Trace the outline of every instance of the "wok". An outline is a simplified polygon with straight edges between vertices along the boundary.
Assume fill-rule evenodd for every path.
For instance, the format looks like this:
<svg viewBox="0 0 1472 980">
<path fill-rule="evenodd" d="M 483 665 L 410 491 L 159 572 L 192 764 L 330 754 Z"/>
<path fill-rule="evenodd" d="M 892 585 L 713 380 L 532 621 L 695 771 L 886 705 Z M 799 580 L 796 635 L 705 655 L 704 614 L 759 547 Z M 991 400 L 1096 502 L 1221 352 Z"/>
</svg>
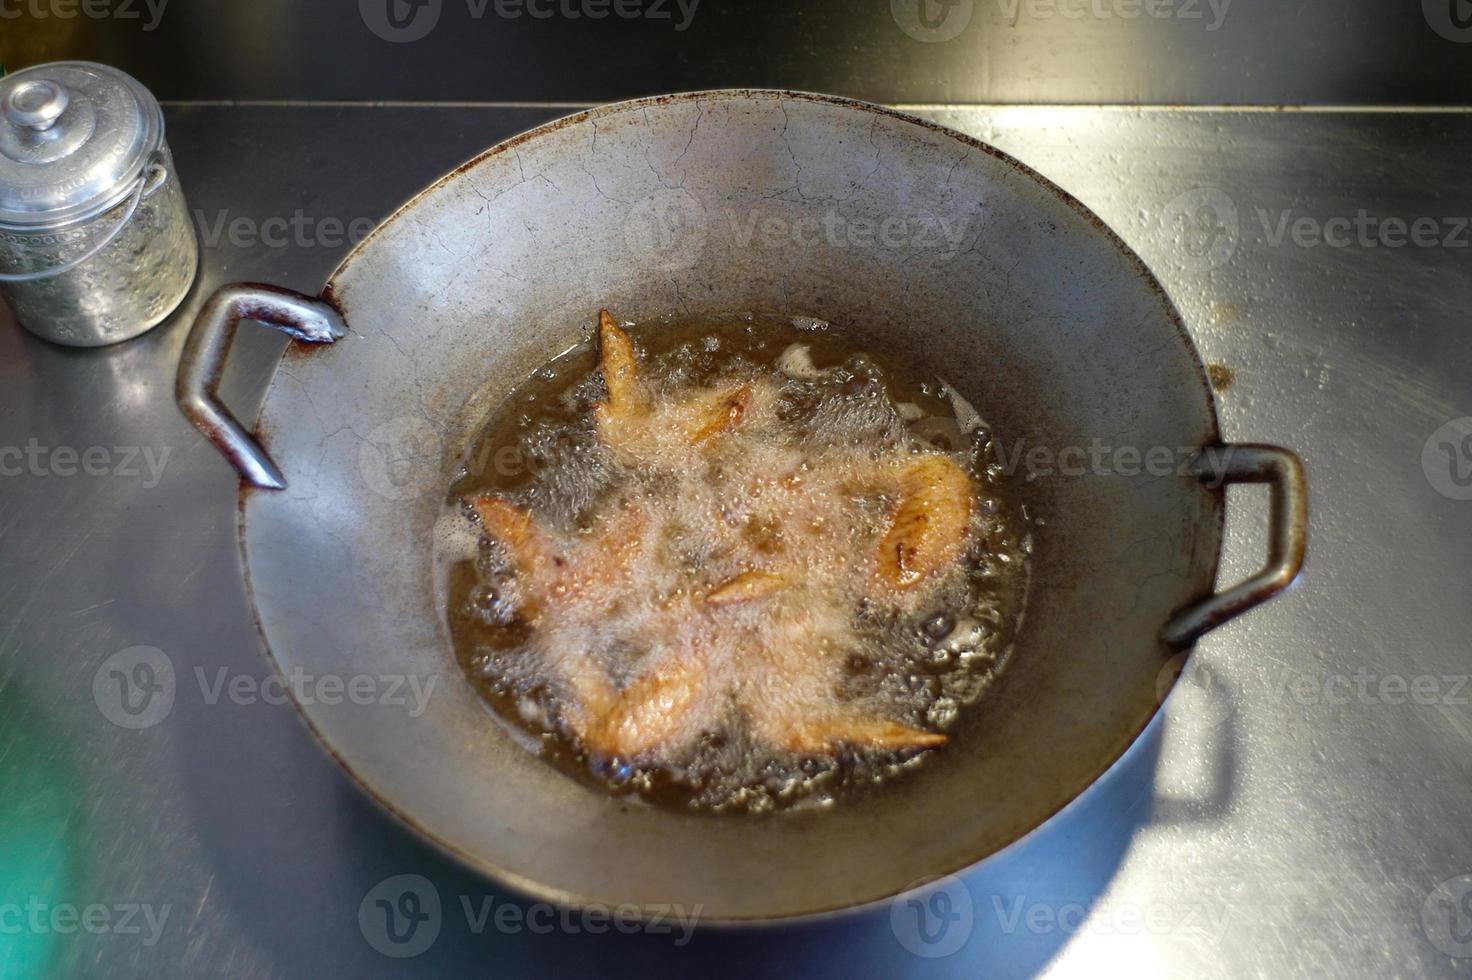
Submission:
<svg viewBox="0 0 1472 980">
<path fill-rule="evenodd" d="M 1096 216 L 1048 181 L 999 151 L 914 117 L 843 99 L 770 91 L 713 91 L 614 104 L 559 120 L 497 145 L 419 194 L 360 244 L 314 299 L 259 285 L 226 286 L 207 303 L 185 347 L 177 389 L 182 409 L 242 472 L 239 533 L 248 588 L 266 645 L 284 677 L 411 678 L 432 689 L 420 712 L 412 699 L 331 697 L 293 685 L 301 712 L 323 743 L 379 803 L 461 860 L 538 897 L 570 903 L 700 906 L 703 919 L 752 920 L 811 914 L 869 903 L 983 859 L 1040 825 L 1101 775 L 1145 728 L 1174 679 L 1170 659 L 1202 633 L 1290 586 L 1303 562 L 1306 499 L 1301 466 L 1293 453 L 1265 446 L 1220 446 L 1211 388 L 1176 310 L 1149 270 Z M 933 759 L 880 792 L 822 811 L 730 817 L 675 813 L 616 798 L 567 777 L 528 752 L 492 718 L 455 664 L 433 568 L 459 532 L 443 521 L 445 492 L 474 432 L 504 393 L 553 355 L 584 340 L 600 305 L 636 321 L 668 314 L 744 311 L 813 316 L 841 325 L 865 346 L 918 359 L 969 398 L 1013 456 L 1016 486 L 1035 522 L 1028 609 L 1007 666 Z M 292 334 L 251 433 L 215 397 L 229 343 L 240 321 L 255 320 Z M 1225 482 L 1271 484 L 1270 551 L 1263 572 L 1216 593 Z"/>
</svg>

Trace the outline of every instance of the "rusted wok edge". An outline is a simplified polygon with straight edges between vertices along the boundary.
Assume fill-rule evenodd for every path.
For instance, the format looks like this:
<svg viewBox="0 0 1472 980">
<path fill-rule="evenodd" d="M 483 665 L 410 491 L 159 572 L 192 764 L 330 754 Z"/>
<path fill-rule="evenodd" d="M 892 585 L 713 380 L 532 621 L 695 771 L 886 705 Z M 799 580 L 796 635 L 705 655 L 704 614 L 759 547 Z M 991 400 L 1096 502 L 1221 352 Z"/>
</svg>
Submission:
<svg viewBox="0 0 1472 980">
<path fill-rule="evenodd" d="M 324 301 L 275 286 L 237 282 L 219 288 L 203 306 L 183 347 L 176 383 L 176 400 L 182 412 L 223 454 L 250 485 L 278 491 L 286 487 L 285 477 L 270 457 L 218 398 L 218 390 L 227 356 L 240 321 L 253 320 L 281 331 L 294 339 L 310 343 L 332 343 L 346 334 L 346 325 L 339 311 Z"/>
</svg>

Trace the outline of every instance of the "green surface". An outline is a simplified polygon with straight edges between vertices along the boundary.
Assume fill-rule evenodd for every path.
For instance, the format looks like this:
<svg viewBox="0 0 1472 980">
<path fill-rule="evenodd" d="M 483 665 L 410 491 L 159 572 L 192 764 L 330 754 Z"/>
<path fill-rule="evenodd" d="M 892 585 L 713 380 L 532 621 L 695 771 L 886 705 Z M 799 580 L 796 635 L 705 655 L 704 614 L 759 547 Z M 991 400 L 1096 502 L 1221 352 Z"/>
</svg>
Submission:
<svg viewBox="0 0 1472 980">
<path fill-rule="evenodd" d="M 68 922 L 68 910 L 87 906 L 76 849 L 83 813 L 79 805 L 76 776 L 65 747 L 17 685 L 12 682 L 0 687 L 0 744 L 10 748 L 0 759 L 0 979 L 53 976 L 63 946 L 85 932 L 79 922 Z"/>
</svg>

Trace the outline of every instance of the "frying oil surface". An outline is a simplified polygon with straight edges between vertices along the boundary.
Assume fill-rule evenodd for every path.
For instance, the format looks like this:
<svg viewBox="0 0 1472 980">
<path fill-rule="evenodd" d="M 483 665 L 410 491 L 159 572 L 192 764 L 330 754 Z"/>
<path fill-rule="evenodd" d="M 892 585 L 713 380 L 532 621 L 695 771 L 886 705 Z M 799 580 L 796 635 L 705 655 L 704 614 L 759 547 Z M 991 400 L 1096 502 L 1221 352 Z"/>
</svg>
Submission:
<svg viewBox="0 0 1472 980">
<path fill-rule="evenodd" d="M 665 806 L 720 811 L 828 804 L 940 752 L 963 707 L 978 697 L 1002 662 L 1021 612 L 1026 576 L 1027 534 L 977 412 L 937 379 L 918 378 L 847 344 L 840 331 L 814 321 L 736 317 L 645 324 L 630 331 L 636 348 L 623 376 L 595 342 L 552 361 L 509 396 L 481 433 L 449 498 L 461 521 L 480 517 L 483 533 L 477 553 L 447 567 L 448 618 L 460 665 L 498 715 L 566 771 Z"/>
</svg>

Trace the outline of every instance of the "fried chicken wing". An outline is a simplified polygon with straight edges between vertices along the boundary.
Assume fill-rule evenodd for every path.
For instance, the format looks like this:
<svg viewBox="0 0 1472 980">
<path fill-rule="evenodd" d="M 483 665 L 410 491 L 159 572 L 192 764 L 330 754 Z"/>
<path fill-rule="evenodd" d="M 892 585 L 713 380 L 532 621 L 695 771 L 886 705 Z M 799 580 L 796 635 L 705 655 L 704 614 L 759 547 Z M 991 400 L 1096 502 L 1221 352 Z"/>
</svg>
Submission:
<svg viewBox="0 0 1472 980">
<path fill-rule="evenodd" d="M 616 448 L 629 446 L 642 435 L 650 408 L 650 397 L 638 375 L 637 359 L 632 340 L 618 325 L 607 309 L 599 311 L 599 366 L 608 395 L 607 401 L 595 403 L 592 408 L 601 441 Z"/>
<path fill-rule="evenodd" d="M 523 617 L 534 623 L 546 607 L 568 604 L 612 588 L 618 579 L 627 577 L 631 566 L 643 551 L 642 534 L 647 525 L 647 514 L 638 507 L 621 508 L 603 516 L 591 534 L 569 547 L 561 547 L 547 530 L 541 527 L 531 514 L 496 496 L 482 495 L 469 502 L 489 536 L 505 548 L 514 573 L 526 583 L 527 600 L 521 610 Z"/>
<path fill-rule="evenodd" d="M 580 734 L 586 747 L 597 754 L 612 757 L 631 758 L 665 745 L 687 726 L 700 693 L 706 672 L 696 658 L 687 656 L 647 673 L 613 696 L 610 703 L 598 716 L 591 718 Z"/>
<path fill-rule="evenodd" d="M 786 577 L 778 573 L 768 571 L 756 570 L 740 574 L 726 581 L 708 594 L 705 601 L 712 606 L 722 606 L 741 603 L 764 597 L 786 587 L 788 582 Z"/>
<path fill-rule="evenodd" d="M 699 444 L 740 423 L 753 399 L 753 386 L 747 382 L 701 393 L 674 407 L 675 422 L 684 440 L 691 445 Z"/>
<path fill-rule="evenodd" d="M 878 546 L 877 553 L 879 578 L 893 589 L 904 590 L 914 588 L 928 576 L 953 563 L 964 549 L 970 519 L 972 495 L 969 476 L 947 456 L 925 455 L 906 466 L 899 477 L 900 501 Z"/>
<path fill-rule="evenodd" d="M 645 514 L 637 508 L 622 509 L 601 520 L 589 537 L 570 549 L 558 549 L 530 513 L 494 496 L 481 496 L 471 503 L 488 533 L 506 548 L 516 574 L 526 577 L 529 595 L 523 611 L 534 625 L 589 599 L 612 601 L 620 590 L 619 581 L 644 549 L 640 536 L 646 524 Z M 619 691 L 591 655 L 578 650 L 561 652 L 558 670 L 571 695 L 564 719 L 589 750 L 599 755 L 629 757 L 659 746 L 682 725 L 697 695 L 701 672 L 693 657 L 681 658 L 671 666 L 647 673 Z"/>
<path fill-rule="evenodd" d="M 933 748 L 946 744 L 948 736 L 914 728 L 889 720 L 853 714 L 838 714 L 816 718 L 803 718 L 771 713 L 759 717 L 757 724 L 767 740 L 790 751 L 808 755 L 830 754 L 841 745 L 897 751 Z"/>
<path fill-rule="evenodd" d="M 599 312 L 600 367 L 609 396 L 609 406 L 613 411 L 623 414 L 639 413 L 648 410 L 650 398 L 638 376 L 637 361 L 632 340 L 618 325 L 607 309 Z"/>
<path fill-rule="evenodd" d="M 529 513 L 495 496 L 479 496 L 472 501 L 471 505 L 489 536 L 505 548 L 512 563 L 517 569 L 531 575 L 538 574 L 552 558 L 550 547 L 543 533 Z"/>
<path fill-rule="evenodd" d="M 621 472 L 654 472 L 677 489 L 660 498 L 647 489 L 599 504 L 583 533 L 557 532 L 506 500 L 488 495 L 468 501 L 487 534 L 504 549 L 517 583 L 517 615 L 528 623 L 567 698 L 557 718 L 590 755 L 606 758 L 678 757 L 702 731 L 719 729 L 727 717 L 745 717 L 754 738 L 781 752 L 831 756 L 844 747 L 913 752 L 942 746 L 948 737 L 901 723 L 873 703 L 835 696 L 842 658 L 853 649 L 855 607 L 877 599 L 891 605 L 929 601 L 921 583 L 935 580 L 963 554 L 971 521 L 972 480 L 952 458 L 934 452 L 876 464 L 867 450 L 844 446 L 814 452 L 801 434 L 761 443 L 776 427 L 779 385 L 759 378 L 682 386 L 669 393 L 642 378 L 635 345 L 606 309 L 599 312 L 599 369 L 608 395 L 593 406 L 598 441 L 620 454 Z M 895 505 L 884 515 L 872 505 L 877 493 L 894 493 Z M 710 476 L 730 467 L 736 475 Z"/>
<path fill-rule="evenodd" d="M 599 312 L 600 369 L 609 398 L 591 406 L 602 443 L 639 456 L 654 457 L 673 444 L 696 446 L 739 424 L 753 402 L 754 388 L 750 382 L 738 382 L 693 392 L 680 400 L 655 402 L 639 376 L 637 358 L 631 338 L 618 325 L 606 309 Z"/>
<path fill-rule="evenodd" d="M 813 603 L 791 606 L 779 612 L 759 654 L 768 675 L 743 704 L 757 737 L 769 744 L 802 755 L 832 755 L 842 746 L 898 751 L 932 748 L 945 744 L 947 736 L 909 727 L 896 721 L 863 713 L 857 705 L 839 703 L 833 696 L 836 663 L 830 653 L 842 650 L 841 611 Z M 771 688 L 771 676 L 782 679 L 776 690 Z"/>
</svg>

